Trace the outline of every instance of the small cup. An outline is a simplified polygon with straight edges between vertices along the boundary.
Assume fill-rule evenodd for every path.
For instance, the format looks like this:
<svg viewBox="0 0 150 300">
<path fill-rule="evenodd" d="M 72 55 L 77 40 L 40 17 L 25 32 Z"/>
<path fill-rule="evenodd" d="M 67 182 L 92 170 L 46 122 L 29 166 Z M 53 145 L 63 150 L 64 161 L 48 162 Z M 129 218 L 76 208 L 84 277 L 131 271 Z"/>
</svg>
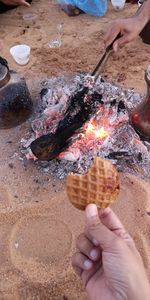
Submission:
<svg viewBox="0 0 150 300">
<path fill-rule="evenodd" d="M 118 11 L 122 10 L 124 7 L 126 0 L 111 0 L 112 5 L 115 10 Z"/>
<path fill-rule="evenodd" d="M 11 48 L 10 47 L 10 52 L 12 56 L 16 62 L 17 63 L 20 65 L 25 65 L 29 62 L 30 54 L 30 50 L 31 48 L 27 45 L 17 45 L 15 46 Z"/>
</svg>

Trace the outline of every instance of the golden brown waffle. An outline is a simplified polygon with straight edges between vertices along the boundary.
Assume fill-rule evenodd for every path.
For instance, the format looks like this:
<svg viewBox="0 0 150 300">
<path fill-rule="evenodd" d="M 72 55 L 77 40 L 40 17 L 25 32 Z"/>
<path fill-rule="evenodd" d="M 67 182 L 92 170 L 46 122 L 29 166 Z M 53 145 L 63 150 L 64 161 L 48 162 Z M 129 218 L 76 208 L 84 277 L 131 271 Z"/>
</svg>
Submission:
<svg viewBox="0 0 150 300">
<path fill-rule="evenodd" d="M 67 180 L 66 187 L 68 196 L 72 204 L 77 208 L 84 210 L 86 206 L 90 203 L 95 203 L 98 208 L 104 208 L 108 206 L 115 201 L 118 195 L 119 191 L 119 179 L 117 171 L 113 164 L 110 161 L 99 158 L 101 157 L 96 157 L 93 162 L 91 167 L 86 174 L 82 175 L 72 173 L 67 176 Z"/>
</svg>

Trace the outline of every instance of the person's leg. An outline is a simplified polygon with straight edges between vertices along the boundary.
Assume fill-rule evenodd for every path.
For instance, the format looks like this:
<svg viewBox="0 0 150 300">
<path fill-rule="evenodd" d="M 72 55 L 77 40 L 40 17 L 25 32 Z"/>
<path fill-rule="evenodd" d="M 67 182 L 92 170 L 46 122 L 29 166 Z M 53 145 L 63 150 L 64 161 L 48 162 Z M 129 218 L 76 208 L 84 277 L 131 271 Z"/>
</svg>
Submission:
<svg viewBox="0 0 150 300">
<path fill-rule="evenodd" d="M 3 13 L 11 9 L 13 9 L 17 7 L 18 6 L 9 6 L 8 4 L 8 6 L 0 2 L 0 13 Z M 33 1 L 31 0 L 26 0 L 26 2 L 30 3 Z"/>
<path fill-rule="evenodd" d="M 142 39 L 144 43 L 149 44 L 150 44 L 150 20 L 145 27 L 143 29 L 140 34 L 140 36 Z M 138 8 L 137 13 L 138 13 L 144 3 L 145 0 L 140 0 L 140 3 L 142 5 Z"/>
<path fill-rule="evenodd" d="M 144 28 L 140 34 L 140 36 L 142 39 L 144 43 L 149 44 L 150 44 L 150 20 L 148 23 Z"/>
</svg>

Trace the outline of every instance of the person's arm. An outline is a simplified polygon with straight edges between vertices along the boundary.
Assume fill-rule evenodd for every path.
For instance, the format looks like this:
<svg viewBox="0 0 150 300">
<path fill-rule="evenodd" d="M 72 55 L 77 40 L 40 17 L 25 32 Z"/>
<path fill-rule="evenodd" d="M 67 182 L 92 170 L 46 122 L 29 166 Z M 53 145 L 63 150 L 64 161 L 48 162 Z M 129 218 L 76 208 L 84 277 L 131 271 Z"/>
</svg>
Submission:
<svg viewBox="0 0 150 300">
<path fill-rule="evenodd" d="M 113 22 L 110 27 L 104 39 L 105 41 L 106 47 L 113 42 L 113 41 L 119 33 L 121 34 L 121 38 L 120 38 L 113 44 L 114 51 L 118 50 L 120 46 L 130 42 L 136 38 L 138 36 L 150 19 L 150 0 L 145 0 L 145 1 L 141 7 L 136 13 L 136 14 L 128 18 L 123 19 L 119 19 Z"/>
<path fill-rule="evenodd" d="M 30 7 L 30 5 L 27 1 L 26 3 L 26 0 L 0 0 L 0 2 L 8 6 L 15 6 L 22 5 L 28 7 Z"/>
<path fill-rule="evenodd" d="M 137 19 L 141 22 L 142 27 L 143 27 L 147 24 L 150 19 L 150 0 L 145 0 L 143 4 L 140 8 L 136 13 L 134 16 L 138 18 Z"/>
</svg>

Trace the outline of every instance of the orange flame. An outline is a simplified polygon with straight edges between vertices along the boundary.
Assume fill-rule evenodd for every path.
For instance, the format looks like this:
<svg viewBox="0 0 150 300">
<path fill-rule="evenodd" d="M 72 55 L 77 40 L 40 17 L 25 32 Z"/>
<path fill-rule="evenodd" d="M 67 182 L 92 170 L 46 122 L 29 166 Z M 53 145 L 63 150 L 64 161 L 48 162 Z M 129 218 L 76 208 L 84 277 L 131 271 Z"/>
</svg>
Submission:
<svg viewBox="0 0 150 300">
<path fill-rule="evenodd" d="M 102 127 L 99 129 L 96 128 L 98 127 L 93 125 L 95 124 L 89 123 L 87 127 L 86 132 L 87 134 L 92 133 L 96 136 L 95 137 L 99 139 L 99 138 L 103 138 L 108 136 L 110 134 L 103 128 L 105 127 Z"/>
</svg>

